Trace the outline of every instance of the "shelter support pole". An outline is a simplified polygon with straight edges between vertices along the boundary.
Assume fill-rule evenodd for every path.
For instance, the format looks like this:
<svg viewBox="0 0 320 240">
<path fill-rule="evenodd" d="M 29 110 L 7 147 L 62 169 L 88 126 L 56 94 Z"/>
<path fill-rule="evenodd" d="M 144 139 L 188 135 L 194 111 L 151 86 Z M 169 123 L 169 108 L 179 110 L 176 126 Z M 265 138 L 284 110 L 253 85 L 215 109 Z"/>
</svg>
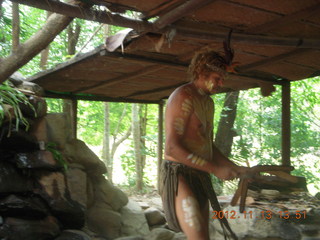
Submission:
<svg viewBox="0 0 320 240">
<path fill-rule="evenodd" d="M 159 193 L 160 187 L 160 173 L 163 155 L 163 121 L 164 123 L 163 114 L 164 103 L 165 102 L 161 101 L 158 106 L 158 142 L 157 155 L 158 159 L 157 172 L 157 187 Z"/>
<path fill-rule="evenodd" d="M 72 135 L 72 139 L 76 139 L 77 137 L 77 111 L 78 101 L 75 99 L 73 99 L 71 103 L 71 125 Z"/>
<path fill-rule="evenodd" d="M 290 81 L 286 82 L 282 85 L 282 165 L 285 166 L 290 166 L 291 164 L 290 157 L 291 137 L 291 119 L 290 112 L 291 114 L 290 104 L 291 92 Z"/>
</svg>

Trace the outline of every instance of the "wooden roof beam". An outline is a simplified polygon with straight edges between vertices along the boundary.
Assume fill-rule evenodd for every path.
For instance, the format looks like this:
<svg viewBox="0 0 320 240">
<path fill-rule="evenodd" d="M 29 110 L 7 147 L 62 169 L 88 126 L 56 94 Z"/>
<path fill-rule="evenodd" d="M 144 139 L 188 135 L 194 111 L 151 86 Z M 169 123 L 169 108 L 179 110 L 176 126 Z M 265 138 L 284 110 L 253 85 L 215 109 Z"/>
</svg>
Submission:
<svg viewBox="0 0 320 240">
<path fill-rule="evenodd" d="M 247 72 L 258 67 L 263 66 L 270 64 L 274 64 L 275 62 L 280 61 L 287 58 L 312 51 L 314 51 L 313 49 L 309 49 L 303 48 L 304 49 L 299 48 L 298 49 L 282 54 L 272 57 L 267 58 L 260 61 L 255 62 L 247 65 L 241 66 L 237 68 L 237 71 L 241 73 L 242 72 Z"/>
<path fill-rule="evenodd" d="M 320 4 L 317 4 L 297 12 L 278 18 L 274 20 L 246 30 L 246 32 L 251 33 L 263 33 L 273 30 L 271 29 L 276 29 L 281 27 L 287 25 L 305 18 L 307 18 L 312 15 L 315 14 L 319 13 L 320 9 Z"/>
<path fill-rule="evenodd" d="M 170 0 L 172 1 L 167 1 L 162 3 L 153 9 L 152 9 L 146 13 L 141 17 L 144 19 L 149 19 L 154 17 L 163 15 L 165 13 L 170 11 L 182 3 L 186 1 L 187 0 Z"/>
<path fill-rule="evenodd" d="M 153 27 L 152 23 L 147 22 L 147 21 L 135 20 L 123 17 L 120 15 L 104 11 L 98 11 L 93 9 L 89 9 L 81 8 L 77 6 L 65 3 L 59 1 L 49 0 L 42 1 L 36 0 L 9 0 L 15 2 L 40 9 L 68 16 L 97 22 L 102 23 L 135 29 L 139 32 L 148 31 L 153 31 Z"/>
<path fill-rule="evenodd" d="M 177 7 L 171 11 L 170 11 L 162 16 L 157 20 L 154 23 L 155 30 L 156 29 L 161 29 L 173 23 L 181 18 L 210 3 L 214 1 L 215 0 L 189 0 L 182 4 Z"/>
<path fill-rule="evenodd" d="M 293 47 L 304 48 L 309 48 L 320 49 L 320 43 L 319 39 L 305 39 L 289 37 L 266 36 L 238 33 L 233 33 L 231 40 L 235 42 L 240 42 L 248 44 L 257 45 L 281 46 Z M 199 40 L 199 39 L 203 40 L 212 41 L 222 41 L 226 39 L 227 33 L 218 32 L 212 33 L 207 33 L 192 31 L 179 30 L 178 28 L 176 34 L 180 37 L 187 38 L 195 40 Z"/>
<path fill-rule="evenodd" d="M 122 76 L 107 80 L 91 86 L 89 87 L 82 88 L 75 91 L 72 93 L 78 93 L 86 91 L 90 91 L 104 87 L 108 87 L 125 81 L 151 73 L 155 72 L 163 68 L 164 68 L 164 66 L 158 65 L 152 65 L 132 73 L 129 73 Z"/>
<path fill-rule="evenodd" d="M 52 98 L 68 99 L 77 100 L 97 101 L 114 102 L 120 102 L 139 103 L 158 104 L 162 101 L 160 100 L 161 101 L 153 100 L 146 100 L 134 99 L 119 97 L 115 97 L 115 98 L 97 95 L 88 95 L 78 94 L 80 95 L 70 93 L 68 92 L 60 92 L 50 91 L 46 91 L 45 93 L 45 97 Z"/>
</svg>

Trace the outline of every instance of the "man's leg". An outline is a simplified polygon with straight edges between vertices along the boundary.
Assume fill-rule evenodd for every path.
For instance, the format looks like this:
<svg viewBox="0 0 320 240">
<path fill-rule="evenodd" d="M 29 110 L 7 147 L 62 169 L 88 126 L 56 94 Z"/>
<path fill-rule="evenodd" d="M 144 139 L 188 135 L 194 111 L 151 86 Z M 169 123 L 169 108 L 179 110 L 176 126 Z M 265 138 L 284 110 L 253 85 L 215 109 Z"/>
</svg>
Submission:
<svg viewBox="0 0 320 240">
<path fill-rule="evenodd" d="M 208 203 L 204 204 L 200 209 L 199 203 L 189 187 L 184 178 L 180 174 L 179 178 L 178 193 L 175 200 L 176 212 L 177 217 L 181 228 L 186 235 L 189 240 L 209 240 L 208 231 Z"/>
</svg>

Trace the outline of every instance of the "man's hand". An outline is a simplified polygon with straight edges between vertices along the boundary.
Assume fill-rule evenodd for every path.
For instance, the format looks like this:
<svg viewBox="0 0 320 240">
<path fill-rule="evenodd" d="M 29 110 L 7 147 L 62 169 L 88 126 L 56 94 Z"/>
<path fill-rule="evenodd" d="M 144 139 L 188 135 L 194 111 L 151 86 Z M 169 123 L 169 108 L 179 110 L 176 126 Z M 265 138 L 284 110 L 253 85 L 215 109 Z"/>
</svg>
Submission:
<svg viewBox="0 0 320 240">
<path fill-rule="evenodd" d="M 251 168 L 234 165 L 226 164 L 218 164 L 212 169 L 212 173 L 219 178 L 223 180 L 232 180 L 236 178 L 238 178 L 242 175 L 246 174 L 249 170 Z"/>
</svg>

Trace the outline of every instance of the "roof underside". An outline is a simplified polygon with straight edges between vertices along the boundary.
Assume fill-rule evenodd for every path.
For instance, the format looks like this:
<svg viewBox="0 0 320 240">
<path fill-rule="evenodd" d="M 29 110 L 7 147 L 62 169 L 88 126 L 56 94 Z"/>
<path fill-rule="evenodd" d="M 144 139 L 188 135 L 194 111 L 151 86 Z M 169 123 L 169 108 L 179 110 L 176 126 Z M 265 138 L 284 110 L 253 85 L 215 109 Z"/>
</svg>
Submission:
<svg viewBox="0 0 320 240">
<path fill-rule="evenodd" d="M 113 47 L 112 51 L 108 51 L 104 45 L 91 52 L 77 57 L 66 63 L 60 65 L 56 68 L 36 75 L 29 80 L 37 83 L 47 91 L 48 96 L 110 101 L 157 102 L 167 97 L 176 87 L 188 81 L 187 67 L 195 51 L 208 47 L 221 51 L 223 41 L 232 28 L 231 44 L 235 51 L 235 62 L 238 62 L 237 73 L 229 75 L 223 91 L 247 89 L 257 87 L 267 87 L 273 84 L 281 84 L 287 81 L 293 81 L 320 75 L 320 0 L 270 0 L 266 1 L 256 0 L 225 0 L 210 1 L 198 0 L 196 5 L 189 5 L 196 1 L 174 0 L 170 1 L 162 0 L 135 1 L 129 0 L 93 0 L 94 4 L 105 5 L 112 11 L 134 10 L 141 13 L 141 19 L 146 21 L 151 18 L 157 17 L 152 24 L 153 28 L 145 30 L 136 29 L 125 34 L 120 34 L 109 39 L 107 45 L 109 50 Z M 123 52 L 120 44 L 114 43 L 123 39 Z"/>
</svg>

